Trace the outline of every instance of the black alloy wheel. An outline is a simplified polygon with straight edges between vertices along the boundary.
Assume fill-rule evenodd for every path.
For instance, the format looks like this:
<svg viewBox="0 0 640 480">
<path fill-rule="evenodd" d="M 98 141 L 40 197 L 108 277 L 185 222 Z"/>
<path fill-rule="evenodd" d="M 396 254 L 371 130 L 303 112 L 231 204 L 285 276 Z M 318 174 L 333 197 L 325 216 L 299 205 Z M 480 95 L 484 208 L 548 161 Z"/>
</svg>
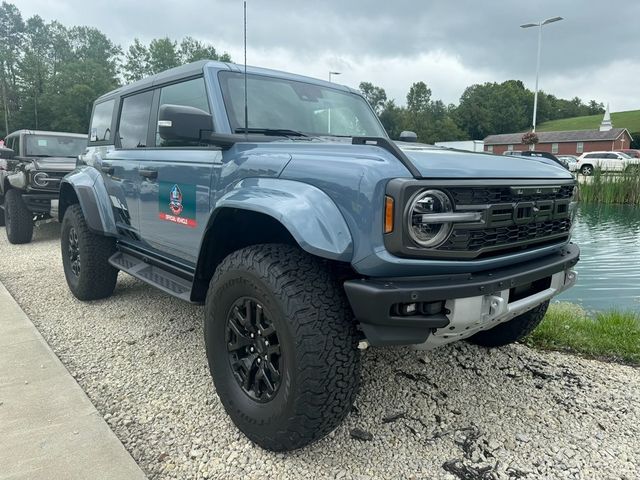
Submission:
<svg viewBox="0 0 640 480">
<path fill-rule="evenodd" d="M 106 298 L 112 294 L 116 285 L 118 270 L 109 263 L 109 258 L 116 252 L 115 239 L 100 235 L 89 229 L 82 210 L 79 204 L 75 204 L 68 207 L 64 215 L 61 227 L 60 246 L 65 277 L 70 290 L 77 299 L 85 301 Z"/>
<path fill-rule="evenodd" d="M 359 386 L 360 354 L 357 348 L 359 335 L 343 289 L 327 262 L 312 256 L 292 245 L 264 244 L 250 246 L 231 253 L 218 265 L 211 280 L 206 299 L 204 332 L 208 361 L 218 397 L 233 421 L 248 438 L 264 448 L 276 451 L 287 451 L 300 448 L 324 436 L 337 427 L 350 411 Z"/>
<path fill-rule="evenodd" d="M 81 261 L 80 253 L 77 230 L 72 226 L 69 231 L 68 248 L 68 255 L 70 267 L 72 272 L 76 277 L 80 277 Z"/>
<path fill-rule="evenodd" d="M 226 327 L 226 339 L 229 362 L 235 378 L 244 393 L 254 400 L 260 402 L 267 402 L 273 399 L 278 391 L 281 381 L 281 359 L 280 345 L 275 327 L 264 308 L 255 298 L 243 297 L 234 302 L 227 316 Z"/>
</svg>

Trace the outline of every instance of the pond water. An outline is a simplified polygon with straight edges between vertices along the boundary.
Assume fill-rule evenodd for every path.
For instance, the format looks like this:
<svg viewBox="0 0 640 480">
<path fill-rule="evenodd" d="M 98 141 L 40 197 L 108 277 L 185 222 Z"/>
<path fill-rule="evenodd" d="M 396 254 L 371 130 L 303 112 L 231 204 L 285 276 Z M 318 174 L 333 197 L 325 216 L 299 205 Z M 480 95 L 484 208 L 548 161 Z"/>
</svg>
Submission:
<svg viewBox="0 0 640 480">
<path fill-rule="evenodd" d="M 581 259 L 576 268 L 579 274 L 577 285 L 559 296 L 557 300 L 574 302 L 580 304 L 589 311 L 606 310 L 611 309 L 640 311 L 640 207 L 615 205 L 584 205 L 579 206 L 577 220 L 572 239 L 581 249 Z"/>
</svg>

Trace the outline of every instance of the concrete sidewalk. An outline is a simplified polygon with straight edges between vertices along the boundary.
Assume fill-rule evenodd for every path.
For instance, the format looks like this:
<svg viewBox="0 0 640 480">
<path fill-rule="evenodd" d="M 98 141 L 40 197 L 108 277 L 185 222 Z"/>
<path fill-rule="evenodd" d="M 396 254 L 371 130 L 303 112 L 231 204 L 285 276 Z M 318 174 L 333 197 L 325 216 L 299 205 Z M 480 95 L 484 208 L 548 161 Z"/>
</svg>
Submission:
<svg viewBox="0 0 640 480">
<path fill-rule="evenodd" d="M 141 480 L 147 478 L 92 404 L 86 395 L 49 347 L 44 339 L 0 282 L 0 479 L 52 479 Z"/>
</svg>

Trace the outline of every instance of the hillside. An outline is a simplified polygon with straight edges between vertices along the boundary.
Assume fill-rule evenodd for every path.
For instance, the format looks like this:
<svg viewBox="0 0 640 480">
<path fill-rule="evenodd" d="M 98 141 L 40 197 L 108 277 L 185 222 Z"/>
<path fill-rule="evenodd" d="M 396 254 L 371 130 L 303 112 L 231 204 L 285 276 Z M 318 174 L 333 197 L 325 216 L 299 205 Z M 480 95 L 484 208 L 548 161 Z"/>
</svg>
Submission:
<svg viewBox="0 0 640 480">
<path fill-rule="evenodd" d="M 582 130 L 589 129 L 597 129 L 601 123 L 603 115 L 598 113 L 598 115 L 584 116 L 555 120 L 543 123 L 537 126 L 536 130 L 540 132 L 547 131 Z M 640 132 L 640 110 L 611 113 L 612 122 L 614 127 L 627 128 L 631 133 Z"/>
</svg>

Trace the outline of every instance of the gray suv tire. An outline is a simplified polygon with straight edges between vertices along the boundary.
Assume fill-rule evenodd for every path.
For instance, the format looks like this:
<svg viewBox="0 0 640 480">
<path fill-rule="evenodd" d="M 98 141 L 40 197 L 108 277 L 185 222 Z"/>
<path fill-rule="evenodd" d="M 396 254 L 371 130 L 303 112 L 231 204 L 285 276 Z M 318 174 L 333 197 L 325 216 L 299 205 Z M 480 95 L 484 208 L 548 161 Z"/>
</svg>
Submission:
<svg viewBox="0 0 640 480">
<path fill-rule="evenodd" d="M 114 291 L 117 279 L 118 270 L 109 263 L 109 259 L 116 251 L 114 239 L 93 233 L 87 225 L 80 205 L 76 204 L 69 207 L 66 211 L 62 222 L 61 233 L 61 249 L 64 271 L 68 286 L 75 297 L 82 301 L 94 300 L 109 297 Z"/>
<path fill-rule="evenodd" d="M 357 349 L 357 332 L 350 308 L 341 287 L 333 278 L 329 270 L 329 264 L 288 245 L 269 244 L 248 247 L 232 253 L 222 261 L 211 280 L 205 307 L 205 341 L 209 365 L 217 393 L 225 409 L 239 429 L 250 439 L 264 448 L 276 451 L 293 450 L 304 446 L 326 435 L 338 426 L 349 412 L 359 387 L 360 377 L 360 353 Z"/>
<path fill-rule="evenodd" d="M 13 244 L 23 244 L 28 243 L 32 240 L 33 234 L 33 215 L 26 206 L 22 198 L 20 191 L 14 189 L 10 189 L 6 192 L 4 206 L 4 218 L 6 225 L 6 232 L 9 242 Z"/>
</svg>

